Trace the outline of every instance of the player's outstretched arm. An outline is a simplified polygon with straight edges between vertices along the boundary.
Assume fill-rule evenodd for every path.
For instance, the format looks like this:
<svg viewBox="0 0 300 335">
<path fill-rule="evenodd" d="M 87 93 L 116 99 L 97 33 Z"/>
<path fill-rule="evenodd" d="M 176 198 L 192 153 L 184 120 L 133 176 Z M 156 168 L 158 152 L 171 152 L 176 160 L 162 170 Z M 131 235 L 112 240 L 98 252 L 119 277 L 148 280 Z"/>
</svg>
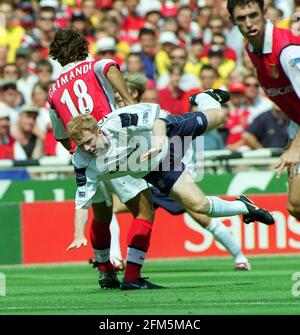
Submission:
<svg viewBox="0 0 300 335">
<path fill-rule="evenodd" d="M 166 122 L 162 119 L 156 119 L 154 122 L 152 132 L 153 139 L 152 148 L 140 157 L 141 161 L 142 162 L 154 157 L 161 152 L 161 151 L 166 140 Z"/>
<path fill-rule="evenodd" d="M 110 67 L 107 72 L 106 76 L 109 81 L 114 89 L 120 94 L 125 105 L 126 106 L 134 104 L 134 101 L 124 80 L 122 76 L 122 74 L 116 66 L 110 66 Z"/>
<path fill-rule="evenodd" d="M 74 248 L 79 248 L 83 246 L 87 246 L 87 240 L 85 236 L 85 228 L 88 218 L 88 208 L 81 208 L 79 209 L 75 209 L 74 230 L 74 239 L 72 243 L 70 244 L 66 250 L 70 250 Z"/>
</svg>

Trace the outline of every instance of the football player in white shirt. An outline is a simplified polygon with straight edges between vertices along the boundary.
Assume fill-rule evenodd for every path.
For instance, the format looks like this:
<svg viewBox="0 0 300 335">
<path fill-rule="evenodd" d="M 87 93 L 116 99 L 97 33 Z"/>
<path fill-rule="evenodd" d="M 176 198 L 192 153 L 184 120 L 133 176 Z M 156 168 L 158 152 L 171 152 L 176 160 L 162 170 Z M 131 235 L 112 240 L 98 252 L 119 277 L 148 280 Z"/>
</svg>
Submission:
<svg viewBox="0 0 300 335">
<path fill-rule="evenodd" d="M 186 210 L 212 217 L 221 217 L 242 214 L 245 222 L 249 223 L 255 220 L 268 224 L 273 224 L 274 220 L 270 213 L 256 206 L 246 196 L 240 196 L 234 201 L 226 201 L 216 197 L 205 197 L 201 192 L 189 174 L 184 168 L 182 161 L 185 146 L 190 143 L 182 143 L 186 139 L 191 140 L 216 127 L 226 119 L 219 102 L 226 102 L 229 98 L 228 93 L 220 90 L 210 90 L 191 97 L 191 103 L 197 103 L 200 112 L 191 113 L 180 115 L 171 115 L 164 119 L 159 118 L 160 110 L 158 105 L 152 104 L 139 104 L 134 106 L 134 113 L 131 108 L 125 107 L 119 112 L 109 114 L 97 124 L 93 117 L 81 115 L 73 119 L 68 125 L 69 136 L 78 146 L 73 158 L 73 163 L 76 169 L 84 169 L 85 175 L 85 184 L 78 188 L 77 195 L 84 191 L 87 196 L 86 200 L 76 197 L 76 208 L 75 225 L 77 233 L 83 238 L 85 225 L 88 217 L 88 211 L 84 204 L 88 201 L 88 194 L 93 193 L 99 181 L 103 181 L 128 175 L 138 178 L 142 177 L 183 206 Z M 136 257 L 144 259 L 146 252 L 134 248 L 131 253 Z M 128 284 L 125 278 L 121 284 L 121 289 L 127 289 Z M 180 142 L 174 142 L 176 135 Z M 177 145 L 177 151 L 173 150 Z"/>
</svg>

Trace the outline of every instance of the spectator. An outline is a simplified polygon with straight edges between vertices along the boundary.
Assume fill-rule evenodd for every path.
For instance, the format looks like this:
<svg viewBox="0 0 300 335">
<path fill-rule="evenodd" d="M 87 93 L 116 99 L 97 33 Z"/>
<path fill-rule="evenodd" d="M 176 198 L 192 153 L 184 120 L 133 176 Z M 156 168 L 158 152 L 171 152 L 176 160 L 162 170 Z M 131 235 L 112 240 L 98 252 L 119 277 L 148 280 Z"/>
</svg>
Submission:
<svg viewBox="0 0 300 335">
<path fill-rule="evenodd" d="M 177 21 L 179 26 L 178 35 L 179 39 L 185 44 L 183 45 L 187 45 L 189 44 L 191 40 L 193 35 L 192 32 L 192 10 L 190 7 L 186 6 L 180 6 L 178 10 L 176 16 Z"/>
<path fill-rule="evenodd" d="M 218 71 L 212 66 L 208 64 L 203 66 L 200 72 L 201 88 L 202 90 L 206 90 L 210 88 L 220 88 L 221 84 L 221 80 L 220 82 Z"/>
<path fill-rule="evenodd" d="M 247 129 L 243 136 L 245 142 L 251 149 L 268 148 L 285 148 L 288 142 L 288 120 L 285 114 L 274 104 L 272 109 L 257 116 Z"/>
<path fill-rule="evenodd" d="M 237 58 L 236 51 L 231 48 L 227 46 L 226 45 L 226 39 L 223 33 L 215 33 L 212 37 L 211 44 L 206 45 L 200 55 L 201 58 L 209 56 L 208 55 L 208 53 L 212 45 L 219 47 L 221 49 L 223 49 L 224 53 L 224 59 L 230 59 L 236 62 Z"/>
<path fill-rule="evenodd" d="M 37 33 L 40 43 L 42 47 L 42 52 L 43 58 L 47 58 L 48 56 L 49 48 L 50 44 L 53 39 L 55 35 L 56 26 L 55 22 L 56 16 L 56 10 L 54 7 L 44 6 L 46 7 L 41 7 L 39 10 L 37 24 Z"/>
<path fill-rule="evenodd" d="M 187 53 L 185 49 L 180 47 L 175 47 L 170 53 L 170 62 L 171 66 L 174 65 L 180 65 L 183 69 L 184 73 L 182 77 L 179 85 L 181 90 L 185 91 L 185 92 L 194 88 L 199 88 L 200 86 L 200 81 L 198 77 L 191 73 L 187 71 L 186 72 L 187 57 Z M 163 73 L 162 75 L 158 77 L 157 84 L 157 88 L 160 89 L 166 88 L 169 85 L 170 79 L 169 73 Z"/>
<path fill-rule="evenodd" d="M 271 6 L 266 7 L 266 15 L 269 20 L 275 25 L 277 26 L 282 20 L 283 18 L 283 11 L 274 5 L 269 5 Z"/>
<path fill-rule="evenodd" d="M 170 66 L 170 60 L 169 55 L 170 53 L 174 48 L 179 46 L 179 41 L 176 36 L 174 32 L 168 31 L 164 31 L 159 34 L 158 42 L 160 46 L 160 50 L 158 52 L 155 57 L 155 64 L 158 74 L 159 75 L 160 75 L 168 71 L 168 67 Z"/>
<path fill-rule="evenodd" d="M 9 132 L 10 126 L 10 112 L 9 110 L 4 108 L 0 108 L 0 159 L 14 159 L 14 145 L 15 141 L 13 137 L 11 136 Z"/>
<path fill-rule="evenodd" d="M 245 84 L 238 82 L 234 82 L 228 85 L 228 89 L 231 95 L 231 99 L 229 105 L 229 114 L 226 122 L 226 126 L 229 131 L 226 143 L 228 149 L 235 151 L 245 144 L 243 138 L 242 140 L 242 135 L 246 128 L 248 127 L 249 111 L 243 107 L 245 103 L 245 96 L 244 98 L 245 90 Z"/>
<path fill-rule="evenodd" d="M 157 105 L 159 102 L 158 91 L 153 87 L 149 87 L 151 88 L 146 88 L 146 89 L 142 97 L 142 102 L 156 103 Z"/>
<path fill-rule="evenodd" d="M 7 58 L 8 50 L 6 45 L 1 45 L 0 43 L 0 68 L 6 64 L 7 62 Z M 1 32 L 1 27 L 0 30 Z"/>
<path fill-rule="evenodd" d="M 134 43 L 138 42 L 139 34 L 140 30 L 144 27 L 145 20 L 137 14 L 137 6 L 139 2 L 139 0 L 124 0 L 124 6 L 125 4 L 127 10 L 127 14 L 124 19 L 121 26 L 121 30 L 122 34 L 121 34 L 120 38 L 125 41 L 130 45 L 134 44 Z"/>
<path fill-rule="evenodd" d="M 12 127 L 12 136 L 16 139 L 15 150 L 15 159 L 38 159 L 42 157 L 43 153 L 43 141 L 35 135 L 34 130 L 36 126 L 36 121 L 39 111 L 38 107 L 30 105 L 24 105 L 21 110 L 19 115 L 19 119 L 17 124 Z"/>
<path fill-rule="evenodd" d="M 88 30 L 91 31 L 98 26 L 99 22 L 99 17 L 96 5 L 96 1 L 94 0 L 82 0 L 81 3 L 81 9 L 84 16 L 87 20 L 88 21 L 87 26 Z"/>
<path fill-rule="evenodd" d="M 78 31 L 90 42 L 94 41 L 92 37 L 94 32 L 93 29 L 91 22 L 90 23 L 89 18 L 86 17 L 83 11 L 74 11 L 71 17 L 71 20 L 70 27 L 77 30 Z"/>
<path fill-rule="evenodd" d="M 97 60 L 106 59 L 112 59 L 117 62 L 120 67 L 122 62 L 121 59 L 116 56 L 117 51 L 116 46 L 116 42 L 114 38 L 109 36 L 105 36 L 100 38 L 96 41 L 96 58 Z"/>
<path fill-rule="evenodd" d="M 126 68 L 127 72 L 132 73 L 144 73 L 144 65 L 142 61 L 142 58 L 140 53 L 129 53 L 126 60 Z"/>
<path fill-rule="evenodd" d="M 139 37 L 141 48 L 141 55 L 144 66 L 145 72 L 146 77 L 151 80 L 154 80 L 155 72 L 155 68 L 154 63 L 156 52 L 156 36 L 154 30 L 147 28 L 142 28 L 139 33 Z"/>
<path fill-rule="evenodd" d="M 226 81 L 226 85 L 227 85 L 233 82 L 244 82 L 245 77 L 251 73 L 248 70 L 242 66 L 236 66 L 230 73 Z"/>
<path fill-rule="evenodd" d="M 160 31 L 159 30 L 159 23 L 161 19 L 161 2 L 157 0 L 153 0 L 149 1 L 148 0 L 141 4 L 142 17 L 143 16 L 145 20 L 144 27 L 146 27 L 152 29 L 156 32 Z"/>
<path fill-rule="evenodd" d="M 16 51 L 16 63 L 18 67 L 20 72 L 20 76 L 17 82 L 17 85 L 18 89 L 22 94 L 24 98 L 26 103 L 29 104 L 31 103 L 31 99 L 32 89 L 34 85 L 38 80 L 38 77 L 34 74 L 30 73 L 29 69 L 30 53 L 30 49 L 24 48 L 18 48 Z"/>
<path fill-rule="evenodd" d="M 223 34 L 225 26 L 224 22 L 222 18 L 223 17 L 217 16 L 212 16 L 209 22 L 210 33 L 211 33 L 210 39 L 210 43 L 212 43 L 212 39 L 213 35 L 218 34 Z"/>
<path fill-rule="evenodd" d="M 159 103 L 161 108 L 166 110 L 173 114 L 184 114 L 184 103 L 183 101 L 185 96 L 185 92 L 180 89 L 179 86 L 180 81 L 183 74 L 183 70 L 181 66 L 177 64 L 170 66 L 169 71 L 170 78 L 170 82 L 167 87 L 159 91 Z"/>
<path fill-rule="evenodd" d="M 19 69 L 16 63 L 6 63 L 2 68 L 2 78 L 5 79 L 12 79 L 16 81 L 17 81 L 20 75 Z"/>
<path fill-rule="evenodd" d="M 50 87 L 53 70 L 53 68 L 50 62 L 47 60 L 41 59 L 36 65 L 36 72 L 38 79 L 39 82 L 43 83 L 49 87 Z"/>
<path fill-rule="evenodd" d="M 145 75 L 141 73 L 125 73 L 123 76 L 125 82 L 128 88 L 131 95 L 135 102 L 136 103 L 140 102 L 143 95 L 145 91 L 147 82 L 148 81 Z M 115 91 L 115 96 L 116 102 L 119 108 L 124 107 L 126 106 L 119 93 Z"/>
<path fill-rule="evenodd" d="M 48 127 L 51 122 L 49 112 L 49 105 L 47 101 L 49 86 L 46 84 L 42 82 L 37 82 L 34 86 L 32 92 L 32 102 L 35 106 L 39 108 L 39 111 L 37 119 L 37 128 L 35 132 L 40 138 L 43 138 L 45 133 L 47 132 Z"/>
<path fill-rule="evenodd" d="M 1 79 L 0 82 L 0 109 L 4 109 L 7 110 L 8 108 L 10 115 L 10 120 L 12 124 L 16 123 L 18 118 L 18 114 L 17 112 L 20 106 L 24 101 L 22 96 L 21 94 L 17 89 L 17 85 L 16 80 L 7 78 L 8 79 Z"/>
<path fill-rule="evenodd" d="M 212 7 L 205 5 L 206 6 L 199 7 L 197 13 L 196 21 L 198 26 L 199 31 L 198 35 L 202 38 L 205 45 L 210 43 L 211 41 L 211 33 L 209 28 L 209 24 L 212 14 Z"/>
<path fill-rule="evenodd" d="M 205 65 L 204 64 L 200 71 L 200 76 L 199 76 L 201 84 L 198 87 L 188 91 L 186 94 L 186 97 L 183 102 L 184 104 L 184 112 L 189 112 L 191 108 L 191 106 L 188 100 L 188 97 L 193 94 L 212 88 L 220 88 L 222 81 L 219 76 L 218 72 L 209 64 Z"/>
<path fill-rule="evenodd" d="M 4 16 L 5 27 L 0 26 L 0 45 L 8 48 L 7 58 L 6 61 L 10 63 L 15 61 L 15 55 L 16 49 L 20 46 L 22 37 L 24 33 L 24 29 L 20 25 L 15 23 L 13 19 L 14 15 L 14 6 L 12 1 L 3 0 L 0 4 L 0 14 Z"/>
<path fill-rule="evenodd" d="M 233 70 L 235 66 L 235 62 L 231 59 L 225 59 L 224 56 L 224 49 L 216 45 L 211 45 L 211 47 L 208 52 L 208 57 L 206 57 L 202 58 L 203 63 L 206 64 L 210 64 L 218 73 L 223 84 L 225 83 L 227 78 L 232 70 Z"/>
<path fill-rule="evenodd" d="M 244 80 L 245 88 L 245 97 L 246 99 L 245 104 L 245 108 L 250 112 L 249 121 L 250 122 L 251 122 L 257 117 L 261 114 L 263 113 L 271 110 L 273 105 L 271 101 L 267 98 L 260 95 L 260 85 L 258 81 L 257 76 L 253 74 L 249 74 L 251 75 L 246 76 Z"/>
<path fill-rule="evenodd" d="M 170 17 L 165 18 L 162 28 L 162 32 L 165 31 L 173 32 L 176 36 L 178 33 L 179 27 L 178 23 L 175 18 L 175 17 L 170 16 Z"/>
<path fill-rule="evenodd" d="M 192 38 L 188 51 L 188 57 L 187 62 L 185 66 L 185 71 L 189 73 L 191 73 L 198 77 L 199 77 L 200 71 L 203 65 L 202 61 L 200 61 L 200 55 L 203 49 L 203 42 L 201 38 L 195 38 Z"/>
</svg>

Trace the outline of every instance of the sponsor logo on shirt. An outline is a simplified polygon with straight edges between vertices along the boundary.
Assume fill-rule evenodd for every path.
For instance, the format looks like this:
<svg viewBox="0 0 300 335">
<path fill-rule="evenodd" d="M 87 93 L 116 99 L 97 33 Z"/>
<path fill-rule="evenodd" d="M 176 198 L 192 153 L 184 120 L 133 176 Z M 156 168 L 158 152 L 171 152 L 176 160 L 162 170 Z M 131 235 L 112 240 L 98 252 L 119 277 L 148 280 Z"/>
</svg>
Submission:
<svg viewBox="0 0 300 335">
<path fill-rule="evenodd" d="M 147 112 L 143 113 L 142 122 L 142 124 L 147 124 L 149 118 L 149 114 L 150 113 Z"/>
<path fill-rule="evenodd" d="M 269 88 L 263 87 L 264 92 L 270 97 L 274 97 L 284 95 L 289 93 L 294 92 L 293 86 L 291 85 L 289 86 L 277 88 Z"/>
<path fill-rule="evenodd" d="M 272 76 L 274 79 L 278 79 L 279 77 L 279 73 L 277 68 L 275 64 L 268 64 L 270 65 L 270 69 Z"/>
<path fill-rule="evenodd" d="M 300 57 L 292 59 L 289 61 L 289 63 L 291 67 L 295 67 L 296 65 L 300 63 Z"/>
<path fill-rule="evenodd" d="M 197 116 L 197 118 L 196 118 L 199 125 L 203 125 L 203 122 L 201 117 Z"/>
<path fill-rule="evenodd" d="M 79 191 L 79 198 L 84 198 L 86 193 L 83 191 Z"/>
</svg>

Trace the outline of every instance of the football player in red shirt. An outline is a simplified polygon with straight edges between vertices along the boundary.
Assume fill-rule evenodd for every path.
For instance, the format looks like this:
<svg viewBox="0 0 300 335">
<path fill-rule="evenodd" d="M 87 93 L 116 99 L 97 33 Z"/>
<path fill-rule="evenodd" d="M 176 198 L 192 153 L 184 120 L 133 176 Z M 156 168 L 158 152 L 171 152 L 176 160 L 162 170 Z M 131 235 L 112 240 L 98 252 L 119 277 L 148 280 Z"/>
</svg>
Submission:
<svg viewBox="0 0 300 335">
<path fill-rule="evenodd" d="M 228 0 L 227 4 L 227 8 L 233 22 L 247 40 L 246 50 L 250 58 L 256 69 L 258 79 L 265 93 L 292 121 L 290 136 L 292 140 L 290 146 L 283 154 L 277 164 L 274 165 L 276 172 L 278 178 L 286 167 L 289 173 L 289 185 L 287 209 L 295 218 L 300 219 L 300 114 L 299 110 L 300 96 L 300 40 L 298 36 L 293 35 L 291 31 L 275 27 L 270 21 L 265 19 L 264 0 Z"/>
</svg>

